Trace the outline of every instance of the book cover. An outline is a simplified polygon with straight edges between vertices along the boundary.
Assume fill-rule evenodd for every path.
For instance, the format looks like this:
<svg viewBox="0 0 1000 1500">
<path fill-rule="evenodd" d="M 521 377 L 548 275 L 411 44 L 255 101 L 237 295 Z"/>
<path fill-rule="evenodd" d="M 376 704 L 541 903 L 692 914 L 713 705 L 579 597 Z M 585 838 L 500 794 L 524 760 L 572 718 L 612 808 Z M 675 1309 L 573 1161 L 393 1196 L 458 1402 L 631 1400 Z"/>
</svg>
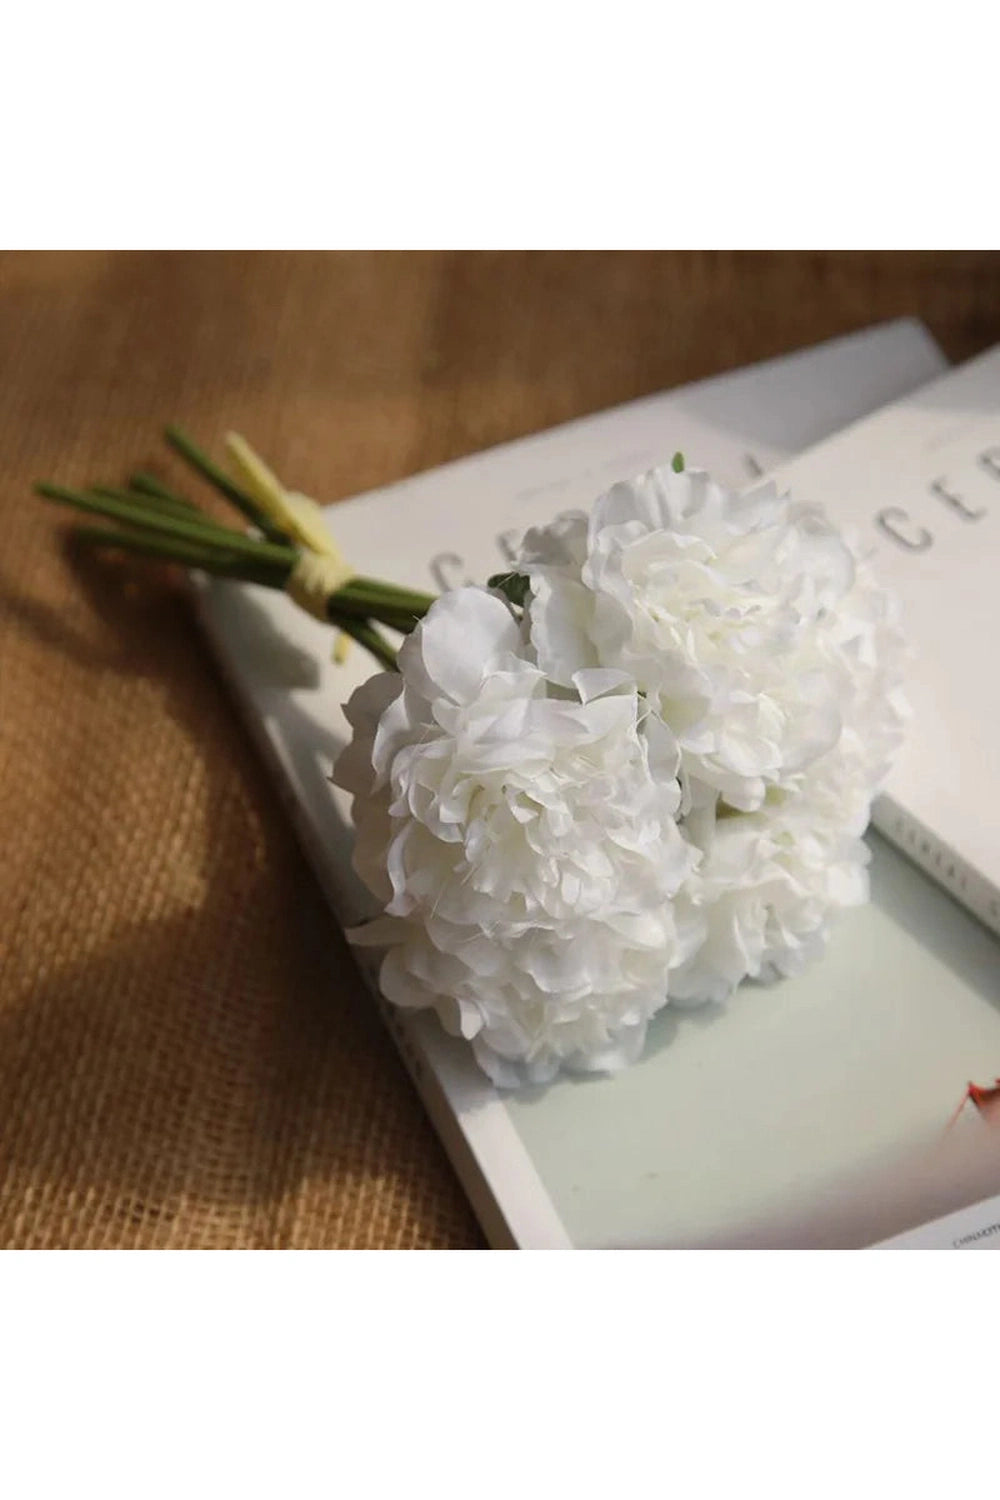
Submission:
<svg viewBox="0 0 1000 1500">
<path fill-rule="evenodd" d="M 840 525 L 851 526 L 874 556 L 880 577 L 902 603 L 904 631 L 912 651 L 906 690 L 914 713 L 907 738 L 873 816 L 877 827 L 991 928 L 1000 932 L 1000 823 L 994 801 L 1000 719 L 1000 675 L 992 652 L 1000 627 L 1000 347 L 940 377 L 782 466 L 774 477 L 802 500 L 822 504 Z"/>
</svg>

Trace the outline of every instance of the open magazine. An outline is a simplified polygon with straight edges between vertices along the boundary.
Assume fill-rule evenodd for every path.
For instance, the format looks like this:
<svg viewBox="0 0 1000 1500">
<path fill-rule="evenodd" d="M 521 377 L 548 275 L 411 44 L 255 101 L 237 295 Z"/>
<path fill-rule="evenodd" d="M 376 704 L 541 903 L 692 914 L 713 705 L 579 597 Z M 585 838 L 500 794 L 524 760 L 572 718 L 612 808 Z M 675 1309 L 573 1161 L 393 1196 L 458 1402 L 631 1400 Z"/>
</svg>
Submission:
<svg viewBox="0 0 1000 1500">
<path fill-rule="evenodd" d="M 640 1064 L 612 1078 L 565 1079 L 538 1091 L 501 1094 L 482 1076 L 466 1046 L 444 1034 L 435 1016 L 382 1008 L 417 1086 L 492 1244 L 523 1247 L 869 1245 L 925 1224 L 925 1243 L 952 1242 L 934 1221 L 975 1204 L 984 1225 L 999 1216 L 984 1200 L 1000 1191 L 1000 1164 L 975 1098 L 964 1108 L 969 1083 L 1000 1072 L 1000 944 L 918 870 L 873 834 L 873 901 L 843 918 L 826 957 L 801 976 L 770 986 L 747 986 L 725 1007 L 660 1012 Z M 573 505 L 588 505 L 608 484 L 660 463 L 677 449 L 726 484 L 742 485 L 847 424 L 940 375 L 946 362 L 919 323 L 900 322 L 612 410 L 454 463 L 331 508 L 331 526 L 356 569 L 407 585 L 439 589 L 496 573 L 524 528 Z M 341 706 L 372 666 L 360 651 L 343 666 L 331 662 L 331 633 L 278 594 L 247 585 L 201 580 L 198 594 L 205 628 L 284 797 L 338 921 L 348 927 L 372 914 L 371 898 L 351 873 L 348 799 L 328 781 L 333 761 L 349 736 Z M 364 977 L 377 994 L 374 971 L 365 957 Z M 961 1238 L 977 1231 L 963 1219 Z"/>
</svg>

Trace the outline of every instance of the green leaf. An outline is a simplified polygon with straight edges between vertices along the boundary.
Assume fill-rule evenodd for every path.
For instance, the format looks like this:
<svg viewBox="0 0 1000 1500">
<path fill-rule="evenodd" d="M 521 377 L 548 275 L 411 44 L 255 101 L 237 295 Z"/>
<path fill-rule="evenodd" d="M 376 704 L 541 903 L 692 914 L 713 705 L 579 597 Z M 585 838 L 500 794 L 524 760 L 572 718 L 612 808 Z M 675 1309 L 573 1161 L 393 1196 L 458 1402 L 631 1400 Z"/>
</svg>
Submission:
<svg viewBox="0 0 1000 1500">
<path fill-rule="evenodd" d="M 530 579 L 525 575 L 515 572 L 508 572 L 494 575 L 488 579 L 488 587 L 503 593 L 512 604 L 518 607 L 523 607 L 530 591 Z"/>
</svg>

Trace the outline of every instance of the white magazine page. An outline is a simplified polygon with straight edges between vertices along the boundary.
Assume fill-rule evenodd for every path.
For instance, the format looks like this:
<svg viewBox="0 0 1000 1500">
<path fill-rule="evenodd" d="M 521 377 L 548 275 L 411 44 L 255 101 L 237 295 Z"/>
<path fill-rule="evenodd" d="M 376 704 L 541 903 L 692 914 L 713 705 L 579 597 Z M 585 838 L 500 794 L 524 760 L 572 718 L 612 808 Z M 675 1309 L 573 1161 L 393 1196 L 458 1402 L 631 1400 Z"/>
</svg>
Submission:
<svg viewBox="0 0 1000 1500">
<path fill-rule="evenodd" d="M 995 941 L 889 848 L 876 850 L 873 904 L 845 921 L 828 957 L 805 976 L 771 988 L 748 987 L 722 1012 L 662 1013 L 640 1064 L 614 1079 L 566 1080 L 532 1094 L 500 1095 L 479 1072 L 465 1045 L 445 1035 L 435 1017 L 394 1012 L 387 1019 L 492 1244 L 528 1247 L 824 1243 L 869 1244 L 972 1201 L 953 1202 L 924 1159 L 960 1093 L 1000 1051 L 1000 967 Z M 945 362 L 920 324 L 902 322 L 570 424 L 330 508 L 330 524 L 355 568 L 419 587 L 441 587 L 496 571 L 516 533 L 564 508 L 589 504 L 605 485 L 684 451 L 689 461 L 738 486 L 832 430 L 938 374 Z M 329 784 L 330 768 L 348 733 L 340 705 L 372 668 L 358 651 L 344 668 L 330 661 L 331 632 L 270 591 L 212 582 L 200 589 L 203 620 L 247 720 L 275 774 L 336 915 L 347 926 L 370 914 L 372 905 L 351 871 L 347 799 Z M 920 1193 L 907 1187 L 914 1161 L 919 1165 Z"/>
<path fill-rule="evenodd" d="M 912 652 L 907 691 L 914 713 L 912 727 L 875 811 L 875 824 L 994 930 L 1000 931 L 1000 824 L 992 809 L 1000 728 L 1000 677 L 994 657 L 1000 622 L 1000 351 L 999 347 L 942 376 L 782 466 L 776 477 L 796 494 L 825 506 L 841 525 L 852 527 L 902 605 L 905 632 Z"/>
<path fill-rule="evenodd" d="M 875 1248 L 883 1249 L 997 1249 L 1000 1238 L 1000 1195 L 992 1199 L 934 1221 L 915 1230 L 896 1236 Z"/>
</svg>

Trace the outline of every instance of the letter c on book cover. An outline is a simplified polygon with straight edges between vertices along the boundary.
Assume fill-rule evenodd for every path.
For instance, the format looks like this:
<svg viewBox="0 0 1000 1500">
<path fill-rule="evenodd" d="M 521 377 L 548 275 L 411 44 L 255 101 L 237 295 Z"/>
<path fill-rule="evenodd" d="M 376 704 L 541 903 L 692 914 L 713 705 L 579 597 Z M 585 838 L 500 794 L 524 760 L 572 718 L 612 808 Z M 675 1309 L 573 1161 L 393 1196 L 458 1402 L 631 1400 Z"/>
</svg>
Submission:
<svg viewBox="0 0 1000 1500">
<path fill-rule="evenodd" d="M 924 551 L 933 543 L 933 534 L 924 527 L 912 528 L 909 516 L 903 508 L 891 505 L 879 511 L 876 516 L 876 523 L 883 532 L 898 545 L 913 551 Z M 912 529 L 906 530 L 901 529 L 901 525 Z"/>
</svg>

